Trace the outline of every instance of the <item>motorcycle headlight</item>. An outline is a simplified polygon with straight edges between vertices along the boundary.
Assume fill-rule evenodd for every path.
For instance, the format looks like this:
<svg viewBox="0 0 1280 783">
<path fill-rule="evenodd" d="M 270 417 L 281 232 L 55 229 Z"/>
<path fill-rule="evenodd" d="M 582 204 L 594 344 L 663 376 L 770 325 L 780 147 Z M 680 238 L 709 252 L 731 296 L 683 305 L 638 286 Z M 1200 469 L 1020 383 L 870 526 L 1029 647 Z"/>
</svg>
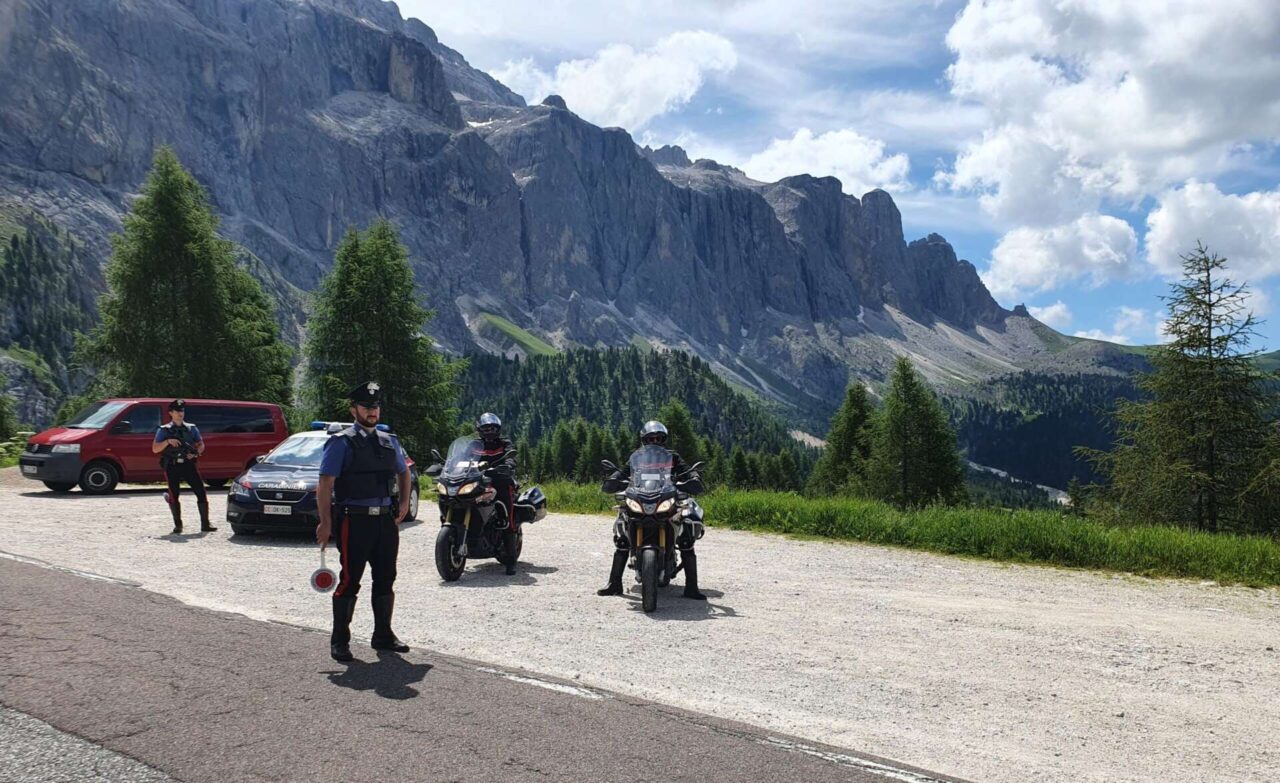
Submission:
<svg viewBox="0 0 1280 783">
<path fill-rule="evenodd" d="M 448 490 L 446 486 L 440 482 L 436 482 L 435 487 L 436 491 L 441 495 L 447 495 Z"/>
<path fill-rule="evenodd" d="M 478 482 L 473 481 L 462 486 L 458 491 L 458 495 L 465 495 L 473 493 L 478 487 Z"/>
<path fill-rule="evenodd" d="M 626 501 L 626 505 L 631 512 L 638 514 L 644 514 L 643 506 L 636 500 L 629 498 Z"/>
<path fill-rule="evenodd" d="M 81 444 L 77 443 L 71 443 L 67 444 L 57 444 L 53 446 L 52 453 L 79 453 L 81 450 Z"/>
<path fill-rule="evenodd" d="M 675 499 L 668 499 L 663 501 L 657 506 L 656 513 L 661 514 L 669 512 L 675 506 Z"/>
</svg>

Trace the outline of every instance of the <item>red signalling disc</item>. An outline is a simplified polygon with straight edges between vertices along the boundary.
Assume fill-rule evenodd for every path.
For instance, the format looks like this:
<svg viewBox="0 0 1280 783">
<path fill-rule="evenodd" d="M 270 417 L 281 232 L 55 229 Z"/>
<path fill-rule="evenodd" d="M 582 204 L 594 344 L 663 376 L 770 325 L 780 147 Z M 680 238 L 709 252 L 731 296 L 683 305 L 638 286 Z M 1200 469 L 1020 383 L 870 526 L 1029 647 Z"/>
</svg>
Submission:
<svg viewBox="0 0 1280 783">
<path fill-rule="evenodd" d="M 311 585 L 314 590 L 318 592 L 325 593 L 333 590 L 337 582 L 337 575 L 330 569 L 322 567 L 315 570 L 311 576 Z"/>
</svg>

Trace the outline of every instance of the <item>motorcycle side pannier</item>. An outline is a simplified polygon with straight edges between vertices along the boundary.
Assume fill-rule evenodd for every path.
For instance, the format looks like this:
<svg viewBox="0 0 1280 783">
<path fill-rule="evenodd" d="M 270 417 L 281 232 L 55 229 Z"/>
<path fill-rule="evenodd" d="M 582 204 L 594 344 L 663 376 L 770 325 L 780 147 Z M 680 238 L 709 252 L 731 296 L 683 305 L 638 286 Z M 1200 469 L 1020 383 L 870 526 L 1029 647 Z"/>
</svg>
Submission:
<svg viewBox="0 0 1280 783">
<path fill-rule="evenodd" d="M 516 521 L 520 524 L 529 524 L 543 519 L 547 513 L 547 499 L 540 488 L 535 486 L 524 491 L 517 497 L 515 505 L 515 513 Z"/>
</svg>

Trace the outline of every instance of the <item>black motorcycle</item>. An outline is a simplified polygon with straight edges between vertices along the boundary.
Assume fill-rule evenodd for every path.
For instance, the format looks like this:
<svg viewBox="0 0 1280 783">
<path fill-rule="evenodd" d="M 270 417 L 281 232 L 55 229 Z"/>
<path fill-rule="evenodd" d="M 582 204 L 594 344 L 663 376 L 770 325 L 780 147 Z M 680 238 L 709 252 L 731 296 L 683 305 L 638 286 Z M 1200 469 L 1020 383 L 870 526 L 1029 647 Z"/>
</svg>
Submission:
<svg viewBox="0 0 1280 783">
<path fill-rule="evenodd" d="M 484 456 L 482 441 L 465 437 L 455 440 L 444 458 L 432 451 L 438 463 L 427 468 L 426 474 L 435 478 L 442 524 L 435 543 L 435 560 L 438 572 L 445 581 L 456 581 L 462 576 L 468 558 L 495 558 L 509 568 L 514 566 L 522 550 L 522 526 L 542 519 L 546 514 L 546 498 L 537 486 L 518 494 L 514 509 L 507 509 L 507 503 L 498 499 L 491 477 L 500 474 L 511 476 L 506 461 L 516 453 L 514 449 L 495 458 Z M 514 514 L 515 524 L 508 523 Z"/>
<path fill-rule="evenodd" d="M 698 540 L 704 532 L 702 509 L 691 496 L 704 491 L 699 471 L 703 463 L 695 463 L 679 475 L 674 475 L 671 453 L 661 446 L 649 445 L 636 450 L 629 459 L 630 479 L 615 478 L 620 469 L 607 459 L 601 462 L 609 474 L 602 489 L 614 493 L 619 502 L 614 537 L 629 542 L 633 566 L 642 589 L 642 608 L 646 613 L 656 610 L 658 588 L 666 585 L 680 572 L 676 542 L 682 535 Z"/>
</svg>

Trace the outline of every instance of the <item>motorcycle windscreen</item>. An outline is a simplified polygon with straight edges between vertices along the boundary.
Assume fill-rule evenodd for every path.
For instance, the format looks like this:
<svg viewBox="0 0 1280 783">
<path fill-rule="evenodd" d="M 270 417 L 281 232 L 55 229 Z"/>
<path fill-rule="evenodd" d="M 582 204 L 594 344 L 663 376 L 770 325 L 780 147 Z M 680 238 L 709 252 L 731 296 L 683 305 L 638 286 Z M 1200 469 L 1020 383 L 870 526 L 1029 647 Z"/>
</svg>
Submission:
<svg viewBox="0 0 1280 783">
<path fill-rule="evenodd" d="M 643 446 L 632 453 L 629 460 L 631 482 L 630 488 L 647 494 L 660 492 L 672 486 L 673 461 L 671 452 L 662 446 L 651 444 Z"/>
<path fill-rule="evenodd" d="M 445 466 L 441 474 L 442 478 L 464 478 L 479 473 L 480 463 L 484 458 L 482 454 L 483 446 L 479 439 L 467 437 L 457 438 L 450 446 L 445 461 Z"/>
</svg>

